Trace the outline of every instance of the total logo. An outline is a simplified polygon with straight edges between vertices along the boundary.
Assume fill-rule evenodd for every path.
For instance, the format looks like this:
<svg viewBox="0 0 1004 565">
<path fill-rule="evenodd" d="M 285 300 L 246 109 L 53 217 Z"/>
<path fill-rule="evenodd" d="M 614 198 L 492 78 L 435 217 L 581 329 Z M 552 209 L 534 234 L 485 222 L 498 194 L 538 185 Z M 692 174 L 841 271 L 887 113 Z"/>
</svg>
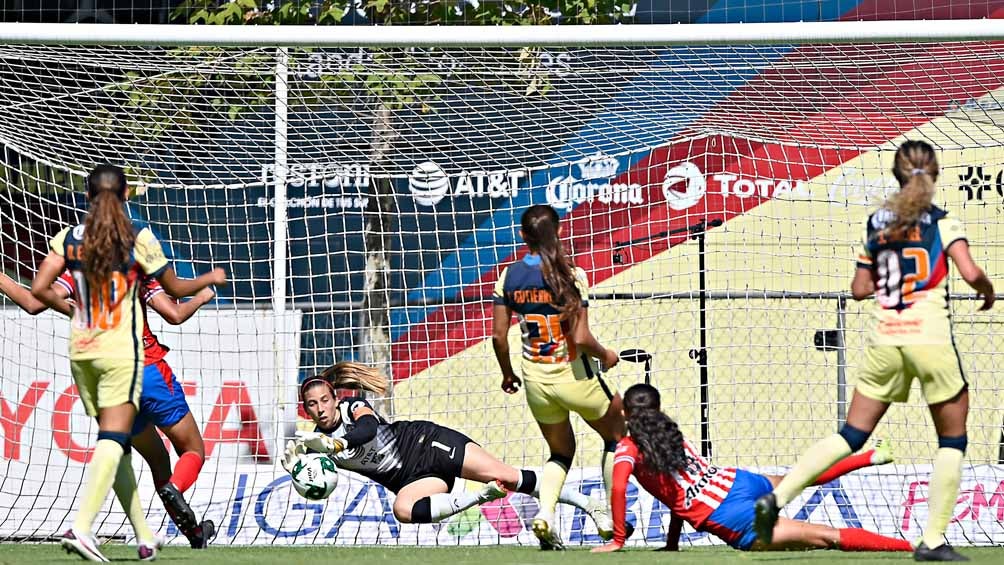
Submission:
<svg viewBox="0 0 1004 565">
<path fill-rule="evenodd" d="M 408 177 L 408 187 L 417 204 L 423 206 L 435 206 L 448 195 L 456 197 L 465 195 L 469 197 L 510 198 L 518 194 L 521 180 L 527 177 L 526 170 L 496 172 L 474 171 L 464 171 L 451 179 L 439 165 L 430 160 L 417 165 Z"/>
<path fill-rule="evenodd" d="M 557 209 L 570 209 L 576 205 L 596 200 L 606 204 L 644 204 L 644 194 L 642 185 L 638 183 L 613 183 L 609 180 L 617 176 L 620 164 L 616 158 L 598 153 L 584 162 L 577 165 L 580 175 L 576 176 L 559 176 L 552 179 L 548 184 L 546 192 L 547 203 Z"/>
<path fill-rule="evenodd" d="M 807 184 L 803 181 L 792 181 L 787 179 L 749 178 L 737 174 L 719 173 L 711 176 L 711 181 L 717 185 L 717 193 L 724 197 L 733 196 L 744 199 L 756 196 L 762 198 L 806 198 L 809 193 Z M 708 191 L 706 176 L 697 165 L 689 162 L 683 162 L 667 170 L 662 185 L 662 192 L 668 206 L 675 210 L 682 210 L 692 207 L 702 200 Z"/>
</svg>

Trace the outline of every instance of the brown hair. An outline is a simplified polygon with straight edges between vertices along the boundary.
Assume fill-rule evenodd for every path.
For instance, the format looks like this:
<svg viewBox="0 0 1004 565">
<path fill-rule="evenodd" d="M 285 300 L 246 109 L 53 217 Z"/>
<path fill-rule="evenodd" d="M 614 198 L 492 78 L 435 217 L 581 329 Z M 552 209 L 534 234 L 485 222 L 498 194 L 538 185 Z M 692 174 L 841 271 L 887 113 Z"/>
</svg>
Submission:
<svg viewBox="0 0 1004 565">
<path fill-rule="evenodd" d="M 902 239 L 906 237 L 908 230 L 917 223 L 921 215 L 929 209 L 932 204 L 939 167 L 933 147 L 925 141 L 906 141 L 897 150 L 892 171 L 900 186 L 900 190 L 886 201 L 885 207 L 894 213 L 895 217 L 885 230 L 892 239 Z"/>
<path fill-rule="evenodd" d="M 125 175 L 121 168 L 108 164 L 98 166 L 87 176 L 87 192 L 90 203 L 88 213 L 85 219 L 84 244 L 82 248 L 83 269 L 88 286 L 93 289 L 100 288 L 109 278 L 112 272 L 128 264 L 133 249 L 135 238 L 134 228 L 124 209 L 127 186 Z"/>
<path fill-rule="evenodd" d="M 385 395 L 389 387 L 387 378 L 377 369 L 361 363 L 351 362 L 339 362 L 327 368 L 316 376 L 306 380 L 300 387 L 300 398 L 303 403 L 307 391 L 319 383 L 327 384 L 332 390 L 343 389 L 368 391 L 373 392 L 381 396 Z"/>
<path fill-rule="evenodd" d="M 540 257 L 543 276 L 545 281 L 552 291 L 555 304 L 566 319 L 573 318 L 581 307 L 582 297 L 576 284 L 575 267 L 571 257 L 567 254 L 558 237 L 559 215 L 550 205 L 533 205 L 522 214 L 521 223 L 524 238 L 531 251 L 538 253 Z"/>
</svg>

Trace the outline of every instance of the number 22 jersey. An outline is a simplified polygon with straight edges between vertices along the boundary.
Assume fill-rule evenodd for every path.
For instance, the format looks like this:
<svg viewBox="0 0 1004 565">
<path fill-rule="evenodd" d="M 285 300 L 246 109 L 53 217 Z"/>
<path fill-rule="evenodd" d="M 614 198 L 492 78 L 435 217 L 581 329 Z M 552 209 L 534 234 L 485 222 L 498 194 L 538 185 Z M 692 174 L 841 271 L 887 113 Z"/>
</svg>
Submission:
<svg viewBox="0 0 1004 565">
<path fill-rule="evenodd" d="M 962 225 L 957 219 L 947 217 L 946 210 L 933 206 L 922 214 L 916 226 L 908 230 L 905 238 L 892 240 L 885 229 L 896 217 L 889 209 L 881 209 L 870 216 L 866 225 L 863 248 L 858 256 L 857 267 L 871 270 L 875 288 L 874 324 L 869 344 L 877 346 L 952 344 L 948 298 L 948 256 L 946 251 L 952 244 L 967 239 Z"/>
</svg>

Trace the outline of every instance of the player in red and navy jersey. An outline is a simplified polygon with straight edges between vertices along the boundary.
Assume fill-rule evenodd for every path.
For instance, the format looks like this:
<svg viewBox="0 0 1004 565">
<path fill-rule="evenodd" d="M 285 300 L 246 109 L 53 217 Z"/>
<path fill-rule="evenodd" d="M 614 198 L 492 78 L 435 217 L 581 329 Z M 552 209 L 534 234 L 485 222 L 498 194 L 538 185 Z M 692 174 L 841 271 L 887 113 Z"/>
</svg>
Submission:
<svg viewBox="0 0 1004 565">
<path fill-rule="evenodd" d="M 210 520 L 199 522 L 182 495 L 195 481 L 204 462 L 204 446 L 203 439 L 185 398 L 182 387 L 165 359 L 169 348 L 161 343 L 146 322 L 147 305 L 172 325 L 180 325 L 216 295 L 211 288 L 204 289 L 187 301 L 179 303 L 166 294 L 156 278 L 144 276 L 140 285 L 141 302 L 144 312 L 143 342 L 144 356 L 143 388 L 140 397 L 140 408 L 132 428 L 132 444 L 148 463 L 158 493 L 173 520 L 194 549 L 205 548 L 215 533 L 215 524 Z M 29 314 L 35 315 L 46 310 L 46 305 L 34 298 L 28 289 L 22 287 L 5 274 L 0 273 L 0 290 Z M 54 309 L 69 316 L 72 307 L 69 301 L 74 295 L 74 280 L 70 271 L 64 271 L 56 280 L 52 287 L 60 301 Z M 166 435 L 181 457 L 172 474 L 169 455 L 157 433 L 157 427 Z"/>
<path fill-rule="evenodd" d="M 886 537 L 857 528 L 838 528 L 786 519 L 779 519 L 772 545 L 757 541 L 753 528 L 754 515 L 753 500 L 770 490 L 782 477 L 762 475 L 735 468 L 717 467 L 705 459 L 683 436 L 675 422 L 660 411 L 660 395 L 651 385 L 638 384 L 629 388 L 623 397 L 629 435 L 619 442 L 614 459 L 614 480 L 611 504 L 614 523 L 614 540 L 593 552 L 617 551 L 623 547 L 627 538 L 626 494 L 629 477 L 634 474 L 643 488 L 666 505 L 672 513 L 668 549 L 677 550 L 682 521 L 686 521 L 697 530 L 713 534 L 737 550 L 839 549 L 845 551 L 913 551 L 910 542 Z M 888 445 L 844 458 L 818 479 L 816 484 L 823 484 L 859 468 L 892 462 Z"/>
</svg>

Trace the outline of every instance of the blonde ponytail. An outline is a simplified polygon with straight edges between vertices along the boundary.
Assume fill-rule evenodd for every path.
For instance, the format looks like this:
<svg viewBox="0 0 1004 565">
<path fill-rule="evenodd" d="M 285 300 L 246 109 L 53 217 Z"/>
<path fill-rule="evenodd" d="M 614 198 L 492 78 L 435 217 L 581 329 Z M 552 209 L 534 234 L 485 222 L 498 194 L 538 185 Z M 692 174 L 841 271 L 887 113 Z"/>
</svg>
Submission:
<svg viewBox="0 0 1004 565">
<path fill-rule="evenodd" d="M 385 395 L 389 387 L 388 379 L 377 369 L 361 363 L 351 362 L 339 362 L 322 371 L 318 376 L 330 383 L 333 388 L 338 389 L 363 390 L 375 393 L 380 396 Z"/>
<path fill-rule="evenodd" d="M 907 141 L 900 146 L 896 154 L 893 172 L 901 186 L 899 191 L 886 200 L 885 207 L 894 213 L 895 217 L 886 229 L 891 239 L 905 239 L 909 231 L 919 220 L 922 214 L 931 207 L 935 191 L 935 185 L 939 172 L 939 167 L 933 147 L 922 141 Z"/>
</svg>

